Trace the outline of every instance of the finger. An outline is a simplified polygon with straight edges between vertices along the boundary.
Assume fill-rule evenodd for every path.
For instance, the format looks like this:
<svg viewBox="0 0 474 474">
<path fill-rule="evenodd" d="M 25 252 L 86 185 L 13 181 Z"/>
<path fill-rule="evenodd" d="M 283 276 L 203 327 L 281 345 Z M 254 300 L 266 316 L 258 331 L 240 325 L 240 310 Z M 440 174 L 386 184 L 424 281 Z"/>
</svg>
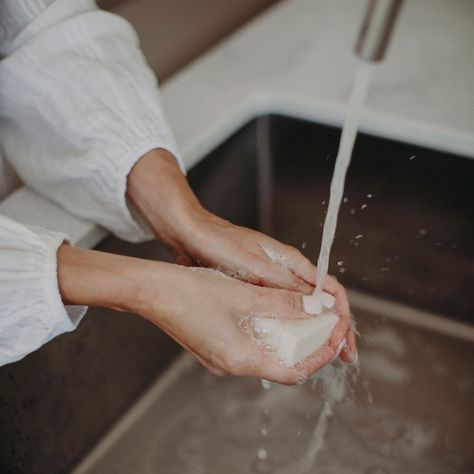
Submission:
<svg viewBox="0 0 474 474">
<path fill-rule="evenodd" d="M 317 270 L 315 266 L 305 257 L 301 254 L 298 250 L 291 247 L 289 254 L 289 269 L 297 276 L 302 279 L 314 288 L 316 284 L 316 274 Z"/>
<path fill-rule="evenodd" d="M 323 286 L 323 290 L 327 293 L 332 294 L 335 298 L 335 303 L 334 310 L 339 314 L 350 315 L 350 307 L 347 292 L 345 288 L 340 284 L 336 278 L 330 275 L 327 275 Z"/>
<path fill-rule="evenodd" d="M 313 318 L 314 316 L 305 312 L 303 296 L 300 292 L 295 292 L 286 290 L 261 288 L 260 297 L 255 308 L 254 306 L 253 317 L 258 318 L 286 319 L 288 320 L 295 319 L 306 319 Z"/>
<path fill-rule="evenodd" d="M 292 247 L 282 244 L 277 241 L 273 241 L 270 245 L 266 244 L 259 244 L 266 257 L 266 261 L 271 264 L 266 267 L 269 271 L 268 276 L 268 281 L 276 280 L 278 282 L 278 287 L 308 293 L 314 290 L 315 270 L 307 259 L 298 251 Z"/>
<path fill-rule="evenodd" d="M 352 327 L 348 332 L 346 339 L 346 343 L 343 349 L 340 354 L 340 358 L 345 362 L 350 363 L 356 363 L 358 360 L 358 355 L 356 343 L 356 337 L 355 332 Z"/>
<path fill-rule="evenodd" d="M 313 290 L 313 287 L 305 281 L 293 273 L 288 269 L 270 260 L 270 262 L 262 262 L 261 266 L 255 273 L 255 280 L 257 285 L 283 289 L 307 294 L 311 294 Z"/>
<path fill-rule="evenodd" d="M 308 377 L 323 367 L 333 359 L 335 355 L 335 351 L 331 347 L 327 346 L 324 346 L 319 348 L 312 354 L 305 359 L 295 367 L 303 373 Z"/>
<path fill-rule="evenodd" d="M 339 320 L 329 340 L 328 345 L 330 347 L 335 351 L 339 348 L 341 344 L 346 337 L 351 326 L 351 321 L 349 317 L 345 315 L 339 315 Z"/>
</svg>

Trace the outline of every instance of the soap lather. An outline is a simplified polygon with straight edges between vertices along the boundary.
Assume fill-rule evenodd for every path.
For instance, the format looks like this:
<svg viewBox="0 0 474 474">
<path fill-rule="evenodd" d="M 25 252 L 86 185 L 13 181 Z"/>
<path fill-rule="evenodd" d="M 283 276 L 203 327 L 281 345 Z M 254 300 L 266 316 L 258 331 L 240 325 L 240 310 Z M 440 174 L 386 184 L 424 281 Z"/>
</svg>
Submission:
<svg viewBox="0 0 474 474">
<path fill-rule="evenodd" d="M 303 319 L 290 319 L 260 318 L 256 317 L 252 319 L 252 328 L 255 336 L 259 342 L 267 348 L 287 367 L 292 367 L 305 359 L 328 342 L 339 320 L 338 316 L 333 309 L 335 297 L 323 291 L 322 300 L 318 295 L 303 296 L 303 304 L 305 312 L 313 316 Z"/>
</svg>

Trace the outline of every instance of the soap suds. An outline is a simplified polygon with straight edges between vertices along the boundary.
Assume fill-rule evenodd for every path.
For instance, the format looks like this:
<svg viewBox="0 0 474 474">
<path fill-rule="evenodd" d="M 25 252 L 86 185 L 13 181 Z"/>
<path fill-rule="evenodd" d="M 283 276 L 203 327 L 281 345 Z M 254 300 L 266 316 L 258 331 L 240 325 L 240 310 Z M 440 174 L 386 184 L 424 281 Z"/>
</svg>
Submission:
<svg viewBox="0 0 474 474">
<path fill-rule="evenodd" d="M 322 387 L 323 407 L 321 411 L 315 428 L 311 436 L 306 454 L 302 461 L 302 467 L 303 471 L 309 470 L 314 464 L 317 456 L 324 448 L 329 420 L 333 413 L 336 404 L 340 402 L 346 396 L 347 386 L 347 379 L 349 367 L 347 364 L 336 363 L 332 364 L 328 364 L 313 377 L 313 387 L 317 382 L 321 382 Z"/>
<path fill-rule="evenodd" d="M 331 310 L 325 310 L 318 316 L 305 319 L 282 319 L 258 317 L 252 317 L 250 320 L 255 337 L 263 347 L 282 362 L 286 367 L 292 367 L 305 359 L 327 343 L 340 318 Z"/>
<path fill-rule="evenodd" d="M 273 262 L 278 264 L 282 266 L 283 268 L 288 269 L 289 267 L 289 260 L 288 256 L 284 254 L 271 249 L 264 246 L 260 246 L 265 253 Z"/>
</svg>

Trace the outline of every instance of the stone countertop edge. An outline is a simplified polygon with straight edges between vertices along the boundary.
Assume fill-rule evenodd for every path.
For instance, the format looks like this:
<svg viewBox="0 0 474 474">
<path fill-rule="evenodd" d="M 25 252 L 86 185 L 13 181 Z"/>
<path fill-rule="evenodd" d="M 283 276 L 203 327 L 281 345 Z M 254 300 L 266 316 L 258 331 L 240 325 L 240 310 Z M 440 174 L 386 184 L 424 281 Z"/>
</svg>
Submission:
<svg viewBox="0 0 474 474">
<path fill-rule="evenodd" d="M 247 122 L 261 115 L 273 113 L 338 126 L 342 124 L 357 64 L 352 50 L 365 8 L 365 0 L 285 0 L 270 8 L 179 72 L 161 86 L 164 107 L 188 169 Z M 474 158 L 474 63 L 472 59 L 474 4 L 471 0 L 406 0 L 386 59 L 374 68 L 373 79 L 367 103 L 361 118 L 360 130 L 367 133 Z M 91 249 L 107 235 L 107 231 L 92 223 L 73 216 L 54 203 L 25 187 L 21 187 L 0 203 L 0 213 L 20 222 L 68 233 L 74 245 Z"/>
</svg>

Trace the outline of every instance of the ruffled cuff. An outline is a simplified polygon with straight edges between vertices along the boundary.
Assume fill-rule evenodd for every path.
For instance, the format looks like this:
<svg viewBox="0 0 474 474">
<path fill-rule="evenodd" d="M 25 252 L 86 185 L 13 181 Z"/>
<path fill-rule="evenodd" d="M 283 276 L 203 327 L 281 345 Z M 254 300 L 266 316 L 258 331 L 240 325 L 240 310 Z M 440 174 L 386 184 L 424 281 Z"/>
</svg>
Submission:
<svg viewBox="0 0 474 474">
<path fill-rule="evenodd" d="M 155 237 L 151 229 L 146 222 L 131 205 L 126 197 L 128 176 L 137 162 L 147 153 L 155 149 L 161 149 L 165 150 L 174 156 L 183 173 L 184 171 L 182 160 L 176 147 L 173 142 L 164 142 L 156 137 L 150 137 L 145 140 L 139 138 L 136 145 L 131 145 L 121 156 L 103 160 L 100 175 L 103 180 L 102 190 L 109 189 L 110 191 L 109 197 L 112 199 L 109 203 L 110 208 L 117 214 L 114 219 L 114 226 L 105 224 L 104 227 L 111 229 L 118 237 L 130 242 L 140 242 L 151 240 Z"/>
<path fill-rule="evenodd" d="M 62 302 L 58 286 L 57 269 L 57 249 L 68 238 L 64 234 L 45 231 L 39 228 L 23 226 L 7 218 L 0 217 L 0 366 L 21 359 L 60 334 L 74 330 L 86 312 L 88 307 L 78 306 L 65 306 Z"/>
</svg>

